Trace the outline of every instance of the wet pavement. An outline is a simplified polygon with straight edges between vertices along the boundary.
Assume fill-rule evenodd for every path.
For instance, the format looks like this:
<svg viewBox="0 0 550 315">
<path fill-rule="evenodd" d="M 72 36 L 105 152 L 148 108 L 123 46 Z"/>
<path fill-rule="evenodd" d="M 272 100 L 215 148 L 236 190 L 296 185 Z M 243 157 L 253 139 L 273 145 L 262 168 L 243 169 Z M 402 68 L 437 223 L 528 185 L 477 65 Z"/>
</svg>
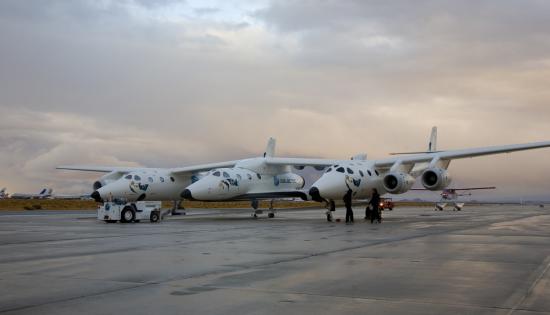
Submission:
<svg viewBox="0 0 550 315">
<path fill-rule="evenodd" d="M 536 207 L 520 206 L 467 206 L 462 212 L 436 212 L 428 208 L 401 208 L 385 213 L 384 223 L 371 225 L 358 218 L 354 225 L 325 222 L 324 210 L 280 211 L 273 220 L 263 216 L 257 220 L 251 218 L 250 211 L 190 211 L 188 216 L 171 217 L 158 224 L 108 224 L 96 221 L 91 212 L 0 212 L 0 313 L 5 314 L 274 314 L 449 314 L 550 314 L 550 210 Z M 342 218 L 345 211 L 338 209 L 336 216 Z M 356 218 L 361 217 L 361 211 L 355 210 Z"/>
</svg>

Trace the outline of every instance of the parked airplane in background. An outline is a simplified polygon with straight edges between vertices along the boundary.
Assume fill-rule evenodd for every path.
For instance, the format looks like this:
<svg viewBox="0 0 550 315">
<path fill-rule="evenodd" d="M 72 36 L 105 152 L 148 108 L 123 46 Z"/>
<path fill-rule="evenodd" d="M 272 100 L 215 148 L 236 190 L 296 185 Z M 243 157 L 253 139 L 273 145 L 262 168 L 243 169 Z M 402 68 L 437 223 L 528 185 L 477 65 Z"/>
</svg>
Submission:
<svg viewBox="0 0 550 315">
<path fill-rule="evenodd" d="M 6 188 L 2 188 L 0 191 L 0 199 L 4 199 L 8 198 L 8 195 L 6 191 Z"/>
<path fill-rule="evenodd" d="M 86 194 L 72 194 L 74 195 L 66 194 L 55 194 L 51 195 L 52 200 L 53 199 L 64 200 L 90 200 L 92 199 L 90 195 L 92 194 L 88 193 Z"/>
<path fill-rule="evenodd" d="M 495 187 L 473 187 L 469 188 L 449 188 L 443 189 L 441 193 L 440 192 L 441 200 L 435 203 L 435 210 L 441 211 L 450 203 L 451 203 L 455 211 L 461 211 L 465 204 L 466 203 L 458 201 L 459 197 L 466 196 L 470 196 L 472 195 L 471 191 L 478 190 L 492 190 L 497 188 Z M 427 189 L 410 189 L 413 191 L 427 191 Z"/>
<path fill-rule="evenodd" d="M 40 192 L 36 194 L 20 193 L 15 193 L 10 196 L 11 199 L 46 199 L 51 197 L 52 195 L 52 191 L 54 191 L 50 188 L 45 188 L 40 191 Z"/>
<path fill-rule="evenodd" d="M 91 196 L 98 202 L 115 198 L 120 198 L 130 201 L 153 200 L 177 200 L 183 198 L 191 200 L 211 201 L 234 200 L 250 200 L 253 208 L 257 209 L 259 200 L 297 197 L 304 200 L 308 199 L 307 191 L 302 190 L 305 183 L 304 179 L 300 176 L 291 172 L 291 167 L 286 165 L 271 165 L 264 163 L 274 156 L 276 140 L 270 137 L 266 150 L 262 156 L 253 158 L 172 169 L 150 168 L 89 167 L 77 166 L 62 166 L 57 169 L 88 171 L 109 172 L 94 184 L 94 191 Z M 273 211 L 269 216 L 274 216 Z"/>
</svg>

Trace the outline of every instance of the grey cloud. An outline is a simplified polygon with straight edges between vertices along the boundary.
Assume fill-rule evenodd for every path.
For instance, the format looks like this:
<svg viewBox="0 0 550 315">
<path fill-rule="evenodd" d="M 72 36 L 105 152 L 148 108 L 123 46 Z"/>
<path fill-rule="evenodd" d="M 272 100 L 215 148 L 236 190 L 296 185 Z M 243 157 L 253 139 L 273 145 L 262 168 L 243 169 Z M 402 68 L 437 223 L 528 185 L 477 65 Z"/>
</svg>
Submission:
<svg viewBox="0 0 550 315">
<path fill-rule="evenodd" d="M 546 1 L 509 2 L 409 1 L 376 2 L 354 1 L 276 1 L 244 20 L 223 20 L 223 11 L 195 16 L 192 9 L 165 20 L 150 12 L 174 4 L 162 1 L 153 6 L 132 2 L 61 1 L 41 2 L 1 1 L 0 6 L 0 111 L 0 143 L 4 149 L 0 163 L 10 167 L 0 170 L 0 185 L 24 190 L 49 183 L 60 189 L 88 189 L 89 177 L 53 171 L 54 166 L 61 163 L 126 164 L 173 166 L 246 157 L 262 153 L 268 136 L 277 136 L 280 155 L 344 158 L 366 150 L 370 157 L 383 157 L 389 151 L 423 149 L 430 126 L 440 125 L 440 148 L 451 148 L 541 140 L 550 138 L 548 81 L 550 66 Z M 549 171 L 545 164 L 547 150 L 493 158 L 455 162 L 450 169 L 459 183 L 496 184 L 504 194 L 511 192 L 544 194 L 550 187 L 541 174 Z M 516 179 L 523 179 L 522 190 L 517 192 Z M 131 15 L 136 5 L 144 16 Z"/>
</svg>

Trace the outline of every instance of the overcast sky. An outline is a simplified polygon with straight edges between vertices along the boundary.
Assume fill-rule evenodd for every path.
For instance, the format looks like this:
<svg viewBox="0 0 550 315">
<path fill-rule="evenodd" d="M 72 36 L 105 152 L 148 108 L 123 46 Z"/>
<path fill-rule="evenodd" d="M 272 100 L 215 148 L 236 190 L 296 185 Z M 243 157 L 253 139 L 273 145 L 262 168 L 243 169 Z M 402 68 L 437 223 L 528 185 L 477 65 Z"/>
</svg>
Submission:
<svg viewBox="0 0 550 315">
<path fill-rule="evenodd" d="M 1 0 L 0 5 L 0 186 L 7 186 L 9 191 L 33 191 L 48 185 L 60 192 L 82 192 L 90 190 L 91 176 L 53 170 L 59 164 L 178 166 L 260 155 L 270 135 L 278 139 L 278 155 L 345 158 L 364 151 L 372 158 L 382 158 L 390 151 L 424 150 L 431 126 L 439 126 L 439 149 L 444 149 L 550 140 L 550 0 L 443 1 L 207 1 L 135 0 L 43 1 Z M 550 196 L 550 149 L 457 161 L 450 166 L 456 185 L 496 185 L 500 189 L 493 196 L 516 195 Z"/>
</svg>

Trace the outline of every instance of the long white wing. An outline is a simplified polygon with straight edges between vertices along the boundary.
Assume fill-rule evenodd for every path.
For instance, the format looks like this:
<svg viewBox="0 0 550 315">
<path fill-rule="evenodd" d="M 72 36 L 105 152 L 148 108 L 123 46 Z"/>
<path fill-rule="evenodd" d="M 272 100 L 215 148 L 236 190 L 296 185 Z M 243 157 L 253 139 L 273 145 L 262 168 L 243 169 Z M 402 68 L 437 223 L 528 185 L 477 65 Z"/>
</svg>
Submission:
<svg viewBox="0 0 550 315">
<path fill-rule="evenodd" d="M 199 172 L 208 171 L 213 169 L 220 168 L 233 167 L 239 161 L 226 161 L 224 162 L 210 163 L 206 164 L 196 165 L 185 167 L 174 168 L 170 168 L 169 171 L 174 174 L 179 174 L 188 173 Z"/>
<path fill-rule="evenodd" d="M 343 160 L 323 159 L 297 158 L 280 158 L 275 157 L 271 158 L 266 158 L 266 163 L 273 165 L 279 165 L 302 166 L 317 166 L 324 167 L 334 165 L 339 163 Z"/>
<path fill-rule="evenodd" d="M 56 167 L 56 169 L 63 170 L 85 171 L 90 172 L 104 172 L 102 173 L 117 172 L 126 173 L 142 169 L 144 168 L 134 167 L 123 167 L 101 166 L 92 166 L 76 165 L 72 165 L 70 166 L 62 166 Z"/>
<path fill-rule="evenodd" d="M 76 165 L 74 166 L 60 166 L 55 169 L 66 170 L 82 171 L 93 172 L 101 172 L 105 173 L 114 172 L 127 173 L 137 171 L 150 169 L 149 168 L 139 167 L 123 167 L 101 166 L 88 166 Z M 227 161 L 223 162 L 204 164 L 175 168 L 167 168 L 168 171 L 174 174 L 181 174 L 206 171 L 216 168 L 233 167 L 238 161 Z"/>
<path fill-rule="evenodd" d="M 468 149 L 441 151 L 433 153 L 420 154 L 416 155 L 401 157 L 394 157 L 386 159 L 375 160 L 375 166 L 379 168 L 387 168 L 392 166 L 395 162 L 400 161 L 404 164 L 412 164 L 425 162 L 429 162 L 436 157 L 438 157 L 442 160 L 449 160 L 475 157 L 480 156 L 497 154 L 508 153 L 519 151 L 550 147 L 550 141 L 546 141 L 542 142 L 536 142 L 532 143 L 485 147 Z"/>
</svg>

